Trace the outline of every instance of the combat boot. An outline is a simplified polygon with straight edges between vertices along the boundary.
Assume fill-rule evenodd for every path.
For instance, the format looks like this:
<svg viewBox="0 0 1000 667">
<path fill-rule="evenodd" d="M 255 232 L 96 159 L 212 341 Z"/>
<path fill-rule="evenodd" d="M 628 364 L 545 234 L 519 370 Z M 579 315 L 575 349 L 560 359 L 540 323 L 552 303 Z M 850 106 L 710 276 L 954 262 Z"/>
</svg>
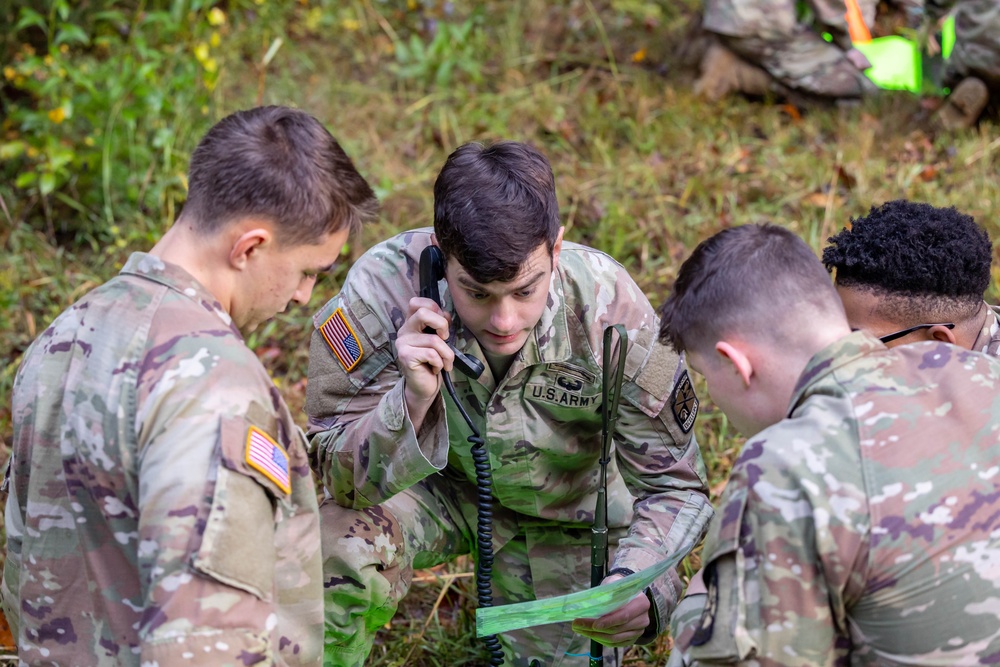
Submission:
<svg viewBox="0 0 1000 667">
<path fill-rule="evenodd" d="M 772 78 L 766 71 L 749 63 L 719 43 L 713 43 L 706 52 L 701 62 L 701 74 L 694 86 L 695 93 L 710 101 L 718 101 L 730 93 L 739 92 L 749 95 L 760 96 L 766 95 L 771 89 Z"/>
<path fill-rule="evenodd" d="M 979 78 L 969 77 L 962 80 L 950 94 L 944 104 L 937 112 L 937 119 L 941 126 L 948 130 L 957 130 L 970 128 L 975 124 L 983 110 L 989 101 L 989 89 Z"/>
</svg>

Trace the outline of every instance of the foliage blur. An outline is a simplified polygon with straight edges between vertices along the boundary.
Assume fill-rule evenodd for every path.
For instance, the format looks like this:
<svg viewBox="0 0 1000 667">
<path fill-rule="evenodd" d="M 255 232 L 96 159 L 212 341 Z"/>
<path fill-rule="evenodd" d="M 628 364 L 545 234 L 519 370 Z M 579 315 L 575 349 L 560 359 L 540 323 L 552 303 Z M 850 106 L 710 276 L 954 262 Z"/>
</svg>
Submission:
<svg viewBox="0 0 1000 667">
<path fill-rule="evenodd" d="M 663 301 L 680 262 L 699 241 L 728 226 L 768 220 L 794 230 L 814 247 L 876 203 L 901 197 L 960 207 L 1000 239 L 1000 142 L 990 121 L 973 133 L 945 134 L 928 129 L 926 101 L 895 93 L 851 107 L 805 109 L 737 98 L 710 105 L 690 93 L 699 42 L 694 25 L 698 0 L 177 0 L 6 0 L 0 8 L 0 234 L 0 437 L 10 439 L 10 389 L 22 353 L 55 316 L 87 291 L 114 275 L 131 251 L 148 249 L 175 218 L 185 197 L 185 173 L 190 152 L 211 124 L 236 109 L 262 104 L 286 104 L 306 109 L 326 124 L 376 188 L 383 215 L 350 244 L 341 267 L 317 286 L 311 306 L 290 308 L 247 338 L 294 409 L 301 409 L 305 391 L 310 314 L 336 291 L 350 264 L 366 247 L 400 230 L 431 224 L 431 185 L 446 156 L 461 143 L 505 138 L 534 142 L 554 165 L 566 238 L 603 249 L 627 266 L 655 305 Z M 401 613 L 379 637 L 371 665 L 481 665 L 470 623 L 474 592 L 462 562 L 420 576 Z M 703 408 L 695 429 L 717 495 L 742 443 L 699 385 Z M 662 665 L 670 642 L 664 636 L 656 646 L 629 651 L 628 665 Z M 998 298 L 996 279 L 988 296 Z"/>
</svg>

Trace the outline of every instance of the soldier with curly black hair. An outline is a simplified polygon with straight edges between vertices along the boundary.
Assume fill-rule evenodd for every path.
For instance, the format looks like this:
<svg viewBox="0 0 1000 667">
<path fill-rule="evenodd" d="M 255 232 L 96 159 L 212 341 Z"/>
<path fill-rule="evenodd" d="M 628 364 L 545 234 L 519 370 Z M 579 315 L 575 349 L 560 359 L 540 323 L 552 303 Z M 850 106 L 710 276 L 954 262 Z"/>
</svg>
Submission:
<svg viewBox="0 0 1000 667">
<path fill-rule="evenodd" d="M 905 200 L 896 200 L 871 208 L 869 214 L 852 220 L 852 226 L 831 237 L 822 258 L 827 269 L 835 274 L 835 284 L 852 327 L 868 330 L 890 346 L 926 340 L 938 340 L 1000 356 L 1000 309 L 992 309 L 982 300 L 991 278 L 992 245 L 989 236 L 970 215 L 963 214 L 953 207 L 944 208 Z"/>
</svg>

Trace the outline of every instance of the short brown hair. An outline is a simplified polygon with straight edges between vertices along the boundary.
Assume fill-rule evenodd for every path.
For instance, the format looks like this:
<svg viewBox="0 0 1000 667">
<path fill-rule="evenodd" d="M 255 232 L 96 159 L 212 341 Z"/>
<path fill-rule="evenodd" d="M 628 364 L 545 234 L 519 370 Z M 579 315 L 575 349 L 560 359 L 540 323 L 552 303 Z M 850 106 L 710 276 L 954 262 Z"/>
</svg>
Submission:
<svg viewBox="0 0 1000 667">
<path fill-rule="evenodd" d="M 514 280 L 528 256 L 544 242 L 551 254 L 560 228 L 559 212 L 551 166 L 543 154 L 529 144 L 505 141 L 488 146 L 472 143 L 463 145 L 449 156 L 434 184 L 434 228 L 438 243 L 446 256 L 455 257 L 473 279 L 481 283 Z"/>
<path fill-rule="evenodd" d="M 305 112 L 281 106 L 266 106 L 233 113 L 212 127 L 200 142 L 192 155 L 189 168 L 189 191 L 182 213 L 200 232 L 213 233 L 239 217 L 259 216 L 270 220 L 278 229 L 278 243 L 289 245 L 318 242 L 324 235 L 348 228 L 354 231 L 375 216 L 378 205 L 373 191 L 336 140 L 320 122 Z"/>
<path fill-rule="evenodd" d="M 701 349 L 736 331 L 749 335 L 766 330 L 780 332 L 782 324 L 800 326 L 794 315 L 805 307 L 826 312 L 842 311 L 839 298 L 821 262 L 805 242 L 788 230 L 771 224 L 753 224 L 724 230 L 700 243 L 681 267 L 671 295 L 661 309 L 661 340 L 670 343 L 678 353 L 690 348 Z"/>
</svg>

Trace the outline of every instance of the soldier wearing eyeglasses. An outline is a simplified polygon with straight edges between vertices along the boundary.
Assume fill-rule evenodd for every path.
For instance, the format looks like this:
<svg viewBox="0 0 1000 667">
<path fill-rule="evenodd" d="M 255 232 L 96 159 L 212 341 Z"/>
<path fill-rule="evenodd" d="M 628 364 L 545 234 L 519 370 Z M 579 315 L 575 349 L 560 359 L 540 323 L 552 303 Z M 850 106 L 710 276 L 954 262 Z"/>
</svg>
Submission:
<svg viewBox="0 0 1000 667">
<path fill-rule="evenodd" d="M 871 208 L 868 215 L 852 220 L 852 225 L 829 239 L 830 245 L 823 251 L 823 262 L 829 271 L 835 271 L 835 285 L 852 328 L 869 331 L 889 347 L 934 339 L 1000 357 L 1000 309 L 991 307 L 983 299 L 991 278 L 992 245 L 989 236 L 970 215 L 963 214 L 953 207 L 945 208 L 904 200 L 896 200 Z"/>
</svg>

